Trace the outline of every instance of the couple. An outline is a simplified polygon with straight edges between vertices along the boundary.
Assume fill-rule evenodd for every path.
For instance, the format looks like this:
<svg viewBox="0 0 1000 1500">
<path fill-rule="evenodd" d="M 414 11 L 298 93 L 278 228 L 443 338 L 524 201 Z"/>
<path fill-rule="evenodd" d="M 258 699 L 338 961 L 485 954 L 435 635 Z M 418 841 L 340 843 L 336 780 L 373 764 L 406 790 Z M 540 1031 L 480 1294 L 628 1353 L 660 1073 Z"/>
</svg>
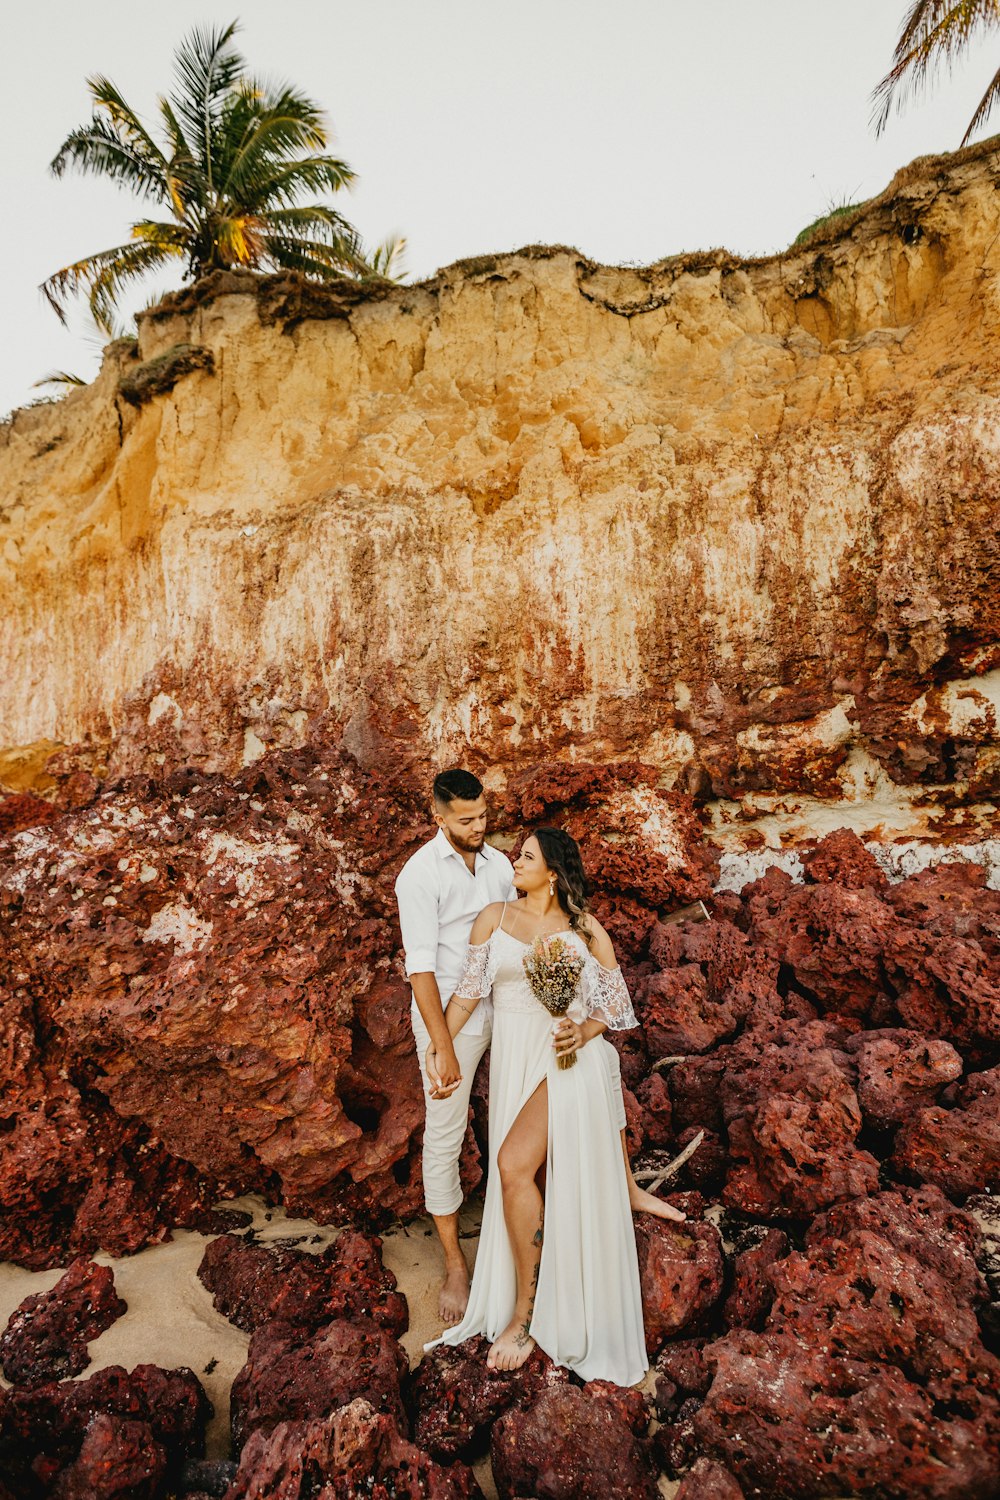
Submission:
<svg viewBox="0 0 1000 1500">
<path fill-rule="evenodd" d="M 426 1116 L 423 1161 L 425 1199 L 445 1252 L 446 1274 L 439 1307 L 449 1345 L 481 1333 L 493 1340 L 488 1364 L 515 1370 L 538 1344 L 555 1361 L 589 1378 L 632 1385 L 647 1369 L 632 1210 L 680 1220 L 684 1215 L 635 1185 L 625 1149 L 625 1119 L 618 1054 L 602 1037 L 604 1030 L 637 1025 L 610 939 L 586 908 L 584 874 L 577 843 L 562 829 L 539 828 L 524 841 L 516 866 L 485 842 L 487 811 L 481 782 L 465 770 L 439 774 L 432 789 L 438 834 L 408 861 L 395 882 L 407 969 L 413 992 L 411 1014 L 425 1093 Z M 461 1193 L 458 1164 L 467 1125 L 472 1080 L 491 1038 L 489 1178 L 472 1291 L 457 1232 Z M 579 954 L 583 966 L 575 1000 L 556 1027 L 528 984 L 522 962 L 535 938 L 557 936 Z M 576 1065 L 560 1069 L 556 1057 L 576 1054 Z"/>
</svg>

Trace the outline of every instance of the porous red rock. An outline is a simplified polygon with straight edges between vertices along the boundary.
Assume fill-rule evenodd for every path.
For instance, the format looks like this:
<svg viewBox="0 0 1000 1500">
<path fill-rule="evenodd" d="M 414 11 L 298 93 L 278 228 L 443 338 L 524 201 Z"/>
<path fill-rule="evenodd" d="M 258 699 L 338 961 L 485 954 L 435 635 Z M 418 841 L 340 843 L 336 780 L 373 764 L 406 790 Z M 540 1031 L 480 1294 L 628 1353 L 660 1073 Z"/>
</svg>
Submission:
<svg viewBox="0 0 1000 1500">
<path fill-rule="evenodd" d="M 673 1500 L 744 1500 L 744 1492 L 729 1470 L 719 1464 L 704 1458 L 699 1458 L 681 1480 Z"/>
<path fill-rule="evenodd" d="M 445 1469 L 400 1435 L 392 1419 L 359 1397 L 326 1416 L 299 1422 L 282 1422 L 268 1432 L 256 1431 L 245 1445 L 228 1500 L 339 1500 L 362 1495 L 374 1500 L 481 1500 L 482 1492 L 470 1469 L 459 1463 Z"/>
<path fill-rule="evenodd" d="M 805 882 L 819 884 L 832 882 L 842 887 L 852 889 L 870 889 L 880 894 L 888 892 L 889 882 L 875 857 L 851 828 L 839 828 L 827 833 L 811 848 L 803 848 L 799 854 Z"/>
<path fill-rule="evenodd" d="M 882 960 L 886 931 L 897 921 L 893 911 L 876 891 L 866 885 L 854 887 L 835 883 L 796 885 L 786 878 L 783 883 L 774 875 L 746 888 L 743 894 L 749 923 L 748 936 L 752 943 L 763 946 L 779 959 L 786 975 L 821 1011 L 835 1016 L 867 1018 L 876 1002 L 887 998 Z"/>
<path fill-rule="evenodd" d="M 722 1315 L 726 1326 L 730 1329 L 740 1327 L 758 1329 L 762 1327 L 773 1302 L 773 1281 L 768 1271 L 788 1254 L 789 1246 L 788 1236 L 781 1230 L 760 1225 L 749 1226 L 737 1237 L 732 1265 L 732 1284 L 722 1308 Z"/>
<path fill-rule="evenodd" d="M 712 922 L 684 922 L 665 926 L 657 923 L 650 936 L 650 955 L 658 970 L 642 983 L 637 996 L 637 1010 L 652 1058 L 703 1053 L 734 1033 L 751 1008 L 756 994 L 773 988 L 777 965 L 756 962 L 748 939 L 731 924 Z"/>
<path fill-rule="evenodd" d="M 695 1414 L 701 1409 L 702 1401 L 701 1396 L 690 1396 L 683 1399 L 667 1419 L 661 1422 L 653 1436 L 653 1445 L 658 1466 L 669 1478 L 676 1478 L 690 1467 L 699 1453 L 699 1444 L 693 1421 Z"/>
<path fill-rule="evenodd" d="M 705 1339 L 669 1341 L 661 1350 L 655 1362 L 655 1401 L 657 1414 L 664 1422 L 674 1416 L 680 1403 L 688 1397 L 694 1395 L 703 1396 L 711 1384 L 712 1372 L 704 1357 Z"/>
<path fill-rule="evenodd" d="M 724 1046 L 711 1055 L 686 1059 L 671 1066 L 666 1074 L 671 1100 L 673 1129 L 679 1133 L 691 1128 L 705 1128 L 720 1136 L 724 1130 L 721 1096 L 721 1080 L 725 1070 L 728 1047 Z"/>
<path fill-rule="evenodd" d="M 470 1461 L 485 1452 L 494 1423 L 508 1408 L 532 1405 L 548 1387 L 567 1383 L 569 1376 L 567 1369 L 554 1365 L 538 1346 L 516 1372 L 491 1369 L 485 1362 L 491 1344 L 484 1338 L 473 1338 L 457 1346 L 438 1345 L 426 1353 L 415 1370 L 409 1388 L 408 1404 L 413 1408 L 413 1435 L 415 1443 L 443 1463 L 459 1458 Z"/>
<path fill-rule="evenodd" d="M 29 1296 L 16 1308 L 0 1337 L 0 1366 L 7 1381 L 24 1386 L 35 1386 L 81 1373 L 90 1361 L 88 1345 L 127 1311 L 127 1303 L 115 1293 L 113 1269 L 78 1257 L 49 1292 Z"/>
<path fill-rule="evenodd" d="M 269 1433 L 281 1422 L 298 1422 L 326 1415 L 356 1399 L 367 1401 L 376 1412 L 387 1414 L 398 1427 L 406 1426 L 400 1386 L 409 1366 L 403 1347 L 388 1333 L 369 1320 L 335 1320 L 307 1337 L 302 1329 L 281 1321 L 263 1325 L 251 1337 L 246 1362 L 235 1378 L 231 1390 L 231 1423 L 233 1451 L 239 1453 L 253 1432 Z"/>
<path fill-rule="evenodd" d="M 955 1199 L 995 1189 L 1000 1183 L 1000 1067 L 966 1077 L 954 1093 L 954 1107 L 934 1106 L 923 1110 L 901 1126 L 896 1138 L 892 1162 L 895 1171 L 905 1178 L 935 1184 Z"/>
<path fill-rule="evenodd" d="M 312 1331 L 337 1318 L 367 1317 L 397 1337 L 409 1327 L 406 1299 L 398 1291 L 395 1275 L 383 1265 L 380 1238 L 349 1229 L 343 1231 L 329 1248 L 315 1255 L 292 1248 L 250 1243 L 227 1234 L 207 1245 L 197 1275 L 213 1296 L 213 1305 L 225 1318 L 250 1333 L 269 1321 L 283 1321 Z"/>
<path fill-rule="evenodd" d="M 661 1073 L 652 1073 L 639 1084 L 635 1096 L 640 1107 L 643 1138 L 646 1146 L 656 1149 L 667 1147 L 673 1138 L 671 1101 L 668 1086 Z"/>
<path fill-rule="evenodd" d="M 918 1495 L 929 1500 L 989 1500 L 996 1492 L 997 1460 L 983 1445 L 981 1429 L 958 1411 L 938 1413 L 931 1395 L 889 1363 L 833 1357 L 821 1349 L 810 1349 L 789 1335 L 738 1329 L 708 1347 L 706 1354 L 715 1367 L 712 1385 L 692 1423 L 703 1453 L 720 1461 L 735 1474 L 749 1500 L 768 1500 L 779 1495 L 791 1500 L 811 1500 L 816 1495 L 883 1495 L 898 1500 Z"/>
<path fill-rule="evenodd" d="M 955 1044 L 967 1060 L 976 1063 L 994 1057 L 1000 1042 L 1000 959 L 977 937 L 949 933 L 939 921 L 934 928 L 897 920 L 886 936 L 884 959 L 886 973 L 895 991 L 895 1006 L 904 1024 L 928 1036 L 943 1038 Z"/>
<path fill-rule="evenodd" d="M 84 1379 L 52 1383 L 30 1390 L 14 1389 L 0 1405 L 0 1452 L 5 1441 L 10 1445 L 6 1452 L 12 1480 L 19 1475 L 26 1485 L 31 1474 L 38 1483 L 49 1484 L 79 1456 L 85 1435 L 97 1416 L 111 1419 L 113 1423 L 136 1422 L 146 1425 L 166 1457 L 167 1473 L 177 1473 L 187 1460 L 199 1459 L 204 1455 L 206 1423 L 213 1410 L 197 1377 L 188 1368 L 166 1370 L 142 1363 L 129 1372 L 118 1366 L 105 1367 Z"/>
<path fill-rule="evenodd" d="M 806 1253 L 793 1252 L 773 1267 L 769 1275 L 776 1293 L 768 1319 L 768 1331 L 797 1337 L 803 1346 L 863 1360 L 880 1360 L 895 1364 L 923 1383 L 941 1400 L 966 1385 L 975 1386 L 985 1396 L 991 1386 L 997 1390 L 993 1423 L 1000 1436 L 1000 1364 L 983 1348 L 974 1306 L 959 1302 L 947 1280 L 916 1255 L 905 1252 L 874 1233 L 861 1228 L 845 1243 L 825 1238 L 810 1246 Z"/>
<path fill-rule="evenodd" d="M 99 1412 L 93 1418 L 86 1431 L 79 1454 L 59 1475 L 50 1491 L 52 1500 L 155 1500 L 162 1492 L 161 1488 L 166 1470 L 166 1456 L 147 1422 L 117 1418 Z"/>
<path fill-rule="evenodd" d="M 635 1217 L 635 1230 L 639 1264 L 647 1351 L 654 1356 L 666 1341 L 685 1331 L 697 1328 L 699 1322 L 721 1295 L 724 1276 L 721 1237 L 713 1224 L 706 1222 L 675 1223 L 644 1214 Z"/>
<path fill-rule="evenodd" d="M 727 1205 L 761 1217 L 776 1213 L 806 1217 L 839 1200 L 875 1191 L 878 1185 L 878 1161 L 855 1145 L 863 1121 L 853 1082 L 853 1062 L 843 1050 L 847 1034 L 826 1022 L 788 1023 L 780 1034 L 759 1037 L 750 1030 L 728 1048 L 719 1089 L 733 1163 L 723 1196 Z"/>
<path fill-rule="evenodd" d="M 883 1029 L 862 1032 L 846 1041 L 843 1049 L 855 1058 L 857 1067 L 857 1096 L 866 1122 L 879 1127 L 888 1127 L 904 1122 L 922 1105 L 932 1104 L 941 1089 L 961 1076 L 963 1069 L 962 1058 L 951 1044 L 941 1039 L 928 1039 L 915 1032 L 903 1029 Z"/>
<path fill-rule="evenodd" d="M 968 1213 L 956 1208 L 937 1187 L 927 1185 L 919 1187 L 906 1186 L 837 1204 L 813 1220 L 806 1237 L 807 1249 L 827 1241 L 837 1244 L 852 1242 L 863 1232 L 876 1235 L 900 1251 L 932 1269 L 947 1282 L 959 1303 L 977 1304 L 985 1299 L 986 1292 L 976 1259 L 979 1243 L 976 1225 Z"/>
<path fill-rule="evenodd" d="M 532 1496 L 532 1500 L 575 1500 L 582 1495 L 598 1492 L 608 1500 L 656 1500 L 658 1490 L 647 1437 L 648 1410 L 641 1394 L 602 1382 L 592 1382 L 585 1386 L 557 1385 L 544 1392 L 532 1406 L 510 1410 L 494 1427 L 491 1445 L 492 1471 L 501 1500 Z"/>
</svg>

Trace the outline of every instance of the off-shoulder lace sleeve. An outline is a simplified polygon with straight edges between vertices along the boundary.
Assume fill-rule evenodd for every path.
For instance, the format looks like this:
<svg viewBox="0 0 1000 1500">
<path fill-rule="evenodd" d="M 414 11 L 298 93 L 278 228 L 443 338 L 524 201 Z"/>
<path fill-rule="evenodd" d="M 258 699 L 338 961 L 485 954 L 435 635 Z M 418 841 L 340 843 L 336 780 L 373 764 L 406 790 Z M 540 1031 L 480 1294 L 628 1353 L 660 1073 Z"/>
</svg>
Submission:
<svg viewBox="0 0 1000 1500">
<path fill-rule="evenodd" d="M 492 960 L 492 941 L 488 941 L 479 945 L 469 944 L 461 975 L 454 991 L 455 996 L 459 999 L 489 999 L 495 973 L 495 964 Z"/>
<path fill-rule="evenodd" d="M 606 968 L 591 954 L 585 965 L 581 978 L 582 989 L 588 1016 L 602 1022 L 611 1029 L 629 1029 L 637 1026 L 638 1022 L 633 1009 L 630 995 L 619 966 L 612 969 Z"/>
</svg>

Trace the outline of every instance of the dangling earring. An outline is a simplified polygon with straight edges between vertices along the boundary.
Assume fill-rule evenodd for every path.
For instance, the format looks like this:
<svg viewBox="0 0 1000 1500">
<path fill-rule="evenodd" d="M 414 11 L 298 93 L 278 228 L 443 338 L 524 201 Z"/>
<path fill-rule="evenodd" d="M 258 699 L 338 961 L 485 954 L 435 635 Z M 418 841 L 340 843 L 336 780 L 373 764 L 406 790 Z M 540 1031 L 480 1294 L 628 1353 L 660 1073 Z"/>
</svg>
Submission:
<svg viewBox="0 0 1000 1500">
<path fill-rule="evenodd" d="M 555 880 L 550 879 L 549 889 L 551 897 L 555 892 Z"/>
</svg>

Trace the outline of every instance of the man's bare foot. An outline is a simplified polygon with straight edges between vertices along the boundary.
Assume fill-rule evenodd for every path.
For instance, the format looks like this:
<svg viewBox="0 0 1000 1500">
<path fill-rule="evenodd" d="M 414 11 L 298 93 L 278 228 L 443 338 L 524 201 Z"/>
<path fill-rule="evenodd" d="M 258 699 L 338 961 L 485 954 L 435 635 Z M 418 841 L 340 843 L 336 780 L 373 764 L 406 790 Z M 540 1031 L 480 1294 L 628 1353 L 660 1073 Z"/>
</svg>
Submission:
<svg viewBox="0 0 1000 1500">
<path fill-rule="evenodd" d="M 629 1201 L 633 1213 L 647 1213 L 670 1221 L 681 1222 L 686 1220 L 686 1215 L 668 1203 L 639 1187 L 634 1181 L 630 1180 L 629 1187 Z"/>
<path fill-rule="evenodd" d="M 515 1370 L 525 1363 L 535 1347 L 535 1340 L 528 1334 L 525 1320 L 514 1319 L 493 1343 L 487 1357 L 487 1366 L 502 1370 Z"/>
<path fill-rule="evenodd" d="M 464 1316 L 468 1304 L 470 1285 L 468 1270 L 463 1260 L 460 1264 L 449 1265 L 441 1289 L 439 1300 L 439 1316 L 446 1327 L 459 1323 Z"/>
</svg>

